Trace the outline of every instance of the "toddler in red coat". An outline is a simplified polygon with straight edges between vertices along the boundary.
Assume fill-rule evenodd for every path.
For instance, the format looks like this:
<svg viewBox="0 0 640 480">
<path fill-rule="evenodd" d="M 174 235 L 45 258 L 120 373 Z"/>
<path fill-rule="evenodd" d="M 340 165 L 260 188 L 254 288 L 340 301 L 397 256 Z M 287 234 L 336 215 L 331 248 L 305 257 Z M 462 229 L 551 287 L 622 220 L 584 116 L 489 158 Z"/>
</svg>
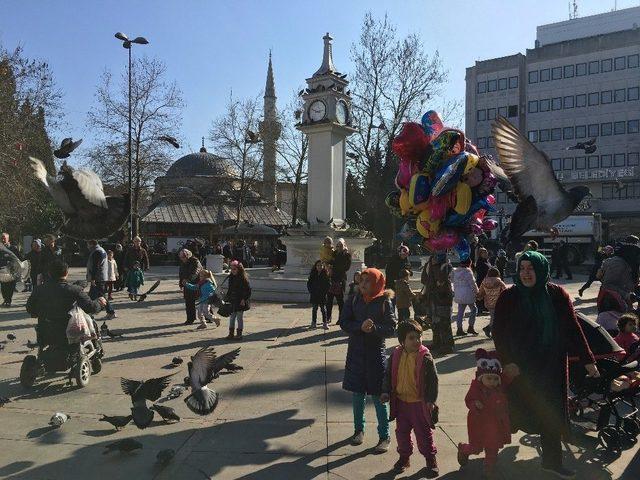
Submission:
<svg viewBox="0 0 640 480">
<path fill-rule="evenodd" d="M 502 367 L 495 352 L 488 352 L 483 349 L 478 349 L 475 354 L 477 366 L 476 379 L 472 381 L 464 401 L 469 409 L 467 420 L 469 443 L 459 443 L 458 448 L 458 463 L 463 466 L 467 464 L 469 456 L 485 452 L 484 467 L 485 476 L 489 477 L 493 475 L 499 449 L 511 442 L 511 433 L 508 408 L 508 403 L 505 387 L 512 379 L 502 374 Z"/>
</svg>

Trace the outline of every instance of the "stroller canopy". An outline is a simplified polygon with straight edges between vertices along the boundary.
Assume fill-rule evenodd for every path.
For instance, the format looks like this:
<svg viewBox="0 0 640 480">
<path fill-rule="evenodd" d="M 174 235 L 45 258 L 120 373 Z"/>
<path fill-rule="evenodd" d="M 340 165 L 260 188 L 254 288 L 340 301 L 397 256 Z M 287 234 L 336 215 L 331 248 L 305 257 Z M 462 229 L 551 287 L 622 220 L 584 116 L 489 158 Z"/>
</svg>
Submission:
<svg viewBox="0 0 640 480">
<path fill-rule="evenodd" d="M 576 314 L 579 323 L 581 326 L 592 353 L 596 356 L 614 354 L 623 350 L 603 327 L 594 321 L 587 318 L 587 316 L 581 313 Z M 577 356 L 577 352 L 570 352 L 570 356 Z"/>
</svg>

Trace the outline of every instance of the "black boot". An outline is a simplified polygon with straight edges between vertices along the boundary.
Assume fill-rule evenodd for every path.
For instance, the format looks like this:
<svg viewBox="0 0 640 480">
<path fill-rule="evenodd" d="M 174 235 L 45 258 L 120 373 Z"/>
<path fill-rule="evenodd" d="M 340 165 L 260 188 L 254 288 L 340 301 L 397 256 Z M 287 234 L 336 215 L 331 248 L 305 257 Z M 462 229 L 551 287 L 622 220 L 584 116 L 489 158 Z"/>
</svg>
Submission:
<svg viewBox="0 0 640 480">
<path fill-rule="evenodd" d="M 234 328 L 231 328 L 230 327 L 228 336 L 225 338 L 228 340 L 233 340 L 234 338 Z"/>
<path fill-rule="evenodd" d="M 242 341 L 242 334 L 243 330 L 242 329 L 238 329 L 237 331 L 236 340 L 241 341 Z"/>
</svg>

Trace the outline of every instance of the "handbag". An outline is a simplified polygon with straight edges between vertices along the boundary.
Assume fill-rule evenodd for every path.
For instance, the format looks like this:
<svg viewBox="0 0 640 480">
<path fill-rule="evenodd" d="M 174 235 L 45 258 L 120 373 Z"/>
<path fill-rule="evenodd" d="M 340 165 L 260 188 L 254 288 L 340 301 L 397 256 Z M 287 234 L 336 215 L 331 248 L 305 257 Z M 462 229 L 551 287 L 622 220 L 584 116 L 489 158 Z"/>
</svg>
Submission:
<svg viewBox="0 0 640 480">
<path fill-rule="evenodd" d="M 229 317 L 233 311 L 233 307 L 231 303 L 223 300 L 224 296 L 221 291 L 221 288 L 224 284 L 229 279 L 229 275 L 225 279 L 216 290 L 215 294 L 209 299 L 209 303 L 219 306 L 218 307 L 217 315 L 224 317 Z"/>
<path fill-rule="evenodd" d="M 218 309 L 217 314 L 220 316 L 225 317 L 229 317 L 233 311 L 233 307 L 231 303 L 227 302 L 222 302 L 222 303 Z"/>
</svg>

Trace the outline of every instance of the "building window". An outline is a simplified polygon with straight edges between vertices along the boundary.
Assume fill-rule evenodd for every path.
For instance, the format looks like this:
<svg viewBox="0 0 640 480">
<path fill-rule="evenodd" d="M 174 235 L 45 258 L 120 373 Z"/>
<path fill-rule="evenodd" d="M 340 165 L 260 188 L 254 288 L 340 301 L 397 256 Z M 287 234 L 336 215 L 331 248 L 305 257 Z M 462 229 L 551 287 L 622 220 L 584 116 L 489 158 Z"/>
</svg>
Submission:
<svg viewBox="0 0 640 480">
<path fill-rule="evenodd" d="M 614 102 L 618 103 L 626 101 L 625 100 L 625 89 L 616 89 L 614 92 Z"/>
<path fill-rule="evenodd" d="M 494 148 L 495 146 L 495 141 L 493 137 L 488 137 L 487 142 L 487 147 L 490 148 Z"/>
<path fill-rule="evenodd" d="M 563 170 L 573 170 L 573 157 L 563 158 Z"/>
<path fill-rule="evenodd" d="M 590 169 L 593 168 L 599 168 L 598 160 L 598 156 L 596 155 L 594 156 L 589 156 L 588 159 L 588 166 Z"/>
<path fill-rule="evenodd" d="M 578 170 L 582 170 L 586 169 L 586 157 L 576 157 L 575 160 L 575 169 Z"/>
<path fill-rule="evenodd" d="M 551 75 L 553 80 L 558 80 L 562 78 L 562 67 L 555 67 L 551 69 Z"/>
<path fill-rule="evenodd" d="M 545 112 L 550 110 L 550 100 L 548 99 L 543 99 L 539 101 L 539 111 L 541 112 Z"/>
<path fill-rule="evenodd" d="M 592 92 L 594 93 L 589 93 L 588 100 L 589 107 L 590 106 L 599 105 L 599 93 L 597 92 Z"/>
<path fill-rule="evenodd" d="M 477 83 L 477 93 L 480 94 L 485 93 L 486 91 L 487 83 L 486 81 L 482 81 Z"/>
<path fill-rule="evenodd" d="M 528 101 L 528 112 L 531 113 L 537 113 L 538 111 L 538 100 Z"/>
<path fill-rule="evenodd" d="M 639 58 L 640 60 L 639 54 L 634 54 L 636 55 L 631 55 L 627 56 L 627 68 L 638 68 L 639 64 Z"/>
<path fill-rule="evenodd" d="M 548 142 L 550 138 L 550 130 L 548 129 L 543 129 L 539 131 L 539 141 L 542 142 Z"/>
<path fill-rule="evenodd" d="M 480 148 L 485 148 L 486 146 L 486 137 L 478 137 L 477 142 L 477 147 Z"/>
<path fill-rule="evenodd" d="M 574 65 L 568 65 L 564 66 L 564 78 L 569 78 L 574 77 L 575 71 L 575 69 Z"/>
<path fill-rule="evenodd" d="M 599 73 L 599 62 L 597 61 L 592 61 L 590 62 L 589 63 L 589 74 L 595 74 Z"/>
<path fill-rule="evenodd" d="M 509 77 L 509 89 L 518 88 L 518 76 L 511 76 L 513 77 Z"/>
<path fill-rule="evenodd" d="M 603 136 L 608 136 L 612 135 L 613 129 L 613 124 L 610 122 L 606 123 L 602 123 L 600 127 L 600 135 Z"/>
<path fill-rule="evenodd" d="M 506 117 L 507 115 L 507 108 L 506 106 L 504 107 L 499 107 L 498 110 L 498 115 L 502 117 Z"/>
<path fill-rule="evenodd" d="M 495 80 L 489 80 L 487 83 L 487 91 L 490 92 L 495 92 L 497 88 L 497 80 L 493 79 Z"/>
<path fill-rule="evenodd" d="M 496 117 L 496 109 L 494 108 L 490 108 L 488 109 L 487 110 L 487 120 L 494 120 Z"/>
<path fill-rule="evenodd" d="M 627 165 L 630 166 L 636 166 L 640 165 L 640 153 L 636 152 L 632 152 L 627 154 Z"/>
<path fill-rule="evenodd" d="M 621 167 L 625 166 L 625 155 L 624 153 L 620 153 L 618 154 L 614 154 L 614 166 L 617 167 Z"/>
<path fill-rule="evenodd" d="M 507 116 L 510 118 L 517 117 L 518 115 L 518 105 L 509 105 L 508 107 L 508 111 Z"/>
<path fill-rule="evenodd" d="M 617 70 L 621 70 L 626 68 L 626 58 L 624 57 L 616 57 L 614 60 L 614 69 Z"/>
<path fill-rule="evenodd" d="M 590 124 L 588 127 L 588 136 L 591 137 L 595 137 L 599 136 L 599 124 Z"/>
<path fill-rule="evenodd" d="M 603 200 L 609 200 L 613 198 L 613 191 L 614 185 L 612 184 L 603 184 L 602 187 L 602 196 Z"/>
<path fill-rule="evenodd" d="M 585 63 L 579 63 L 577 64 L 576 65 L 576 76 L 583 76 L 587 74 L 587 64 Z"/>
<path fill-rule="evenodd" d="M 533 143 L 539 142 L 538 141 L 538 131 L 536 130 L 531 130 L 533 131 L 528 131 L 528 140 Z"/>
<path fill-rule="evenodd" d="M 612 155 L 608 154 L 604 155 L 600 155 L 600 167 L 603 168 L 608 168 L 612 166 Z"/>
<path fill-rule="evenodd" d="M 558 110 L 562 109 L 562 97 L 557 97 L 552 99 L 552 103 L 551 104 L 552 110 Z"/>
<path fill-rule="evenodd" d="M 558 141 L 562 139 L 562 129 L 560 128 L 554 128 L 552 129 L 551 130 L 551 141 Z"/>
<path fill-rule="evenodd" d="M 554 171 L 560 171 L 562 168 L 562 159 L 558 158 L 555 158 L 551 160 L 552 162 L 552 167 Z"/>
<path fill-rule="evenodd" d="M 508 79 L 506 78 L 500 78 L 498 81 L 498 89 L 501 90 L 506 90 L 508 86 Z"/>
<path fill-rule="evenodd" d="M 608 104 L 612 103 L 612 91 L 610 90 L 606 90 L 608 91 L 602 91 L 601 94 L 601 103 L 604 104 Z"/>
<path fill-rule="evenodd" d="M 586 94 L 579 94 L 577 95 L 576 96 L 576 103 L 575 101 L 576 107 L 585 107 L 586 105 Z"/>
<path fill-rule="evenodd" d="M 624 134 L 625 132 L 625 123 L 624 121 L 620 121 L 618 122 L 614 122 L 614 135 Z"/>
<path fill-rule="evenodd" d="M 612 59 L 605 59 L 601 61 L 601 72 L 611 72 L 612 70 Z"/>
<path fill-rule="evenodd" d="M 550 69 L 544 69 L 540 70 L 540 82 L 545 82 L 550 80 Z"/>
<path fill-rule="evenodd" d="M 640 87 L 631 87 L 627 89 L 627 101 L 634 101 L 639 99 L 640 93 Z"/>
<path fill-rule="evenodd" d="M 533 70 L 535 71 L 530 71 L 528 74 L 528 81 L 530 84 L 533 83 L 538 83 L 539 79 L 539 75 L 537 70 Z"/>
<path fill-rule="evenodd" d="M 575 138 L 586 138 L 586 126 L 584 125 L 580 125 L 582 126 L 576 126 L 575 129 Z"/>
<path fill-rule="evenodd" d="M 486 110 L 482 109 L 483 110 L 477 110 L 477 121 L 485 121 L 486 119 Z"/>
<path fill-rule="evenodd" d="M 564 127 L 563 130 L 563 139 L 566 140 L 570 140 L 574 139 L 574 128 L 572 127 Z"/>
<path fill-rule="evenodd" d="M 639 129 L 640 125 L 639 124 L 639 120 L 629 120 L 627 123 L 627 132 L 628 134 L 632 134 L 639 133 Z"/>
<path fill-rule="evenodd" d="M 574 106 L 574 96 L 565 96 L 563 100 L 563 108 L 567 109 L 575 107 Z"/>
</svg>

